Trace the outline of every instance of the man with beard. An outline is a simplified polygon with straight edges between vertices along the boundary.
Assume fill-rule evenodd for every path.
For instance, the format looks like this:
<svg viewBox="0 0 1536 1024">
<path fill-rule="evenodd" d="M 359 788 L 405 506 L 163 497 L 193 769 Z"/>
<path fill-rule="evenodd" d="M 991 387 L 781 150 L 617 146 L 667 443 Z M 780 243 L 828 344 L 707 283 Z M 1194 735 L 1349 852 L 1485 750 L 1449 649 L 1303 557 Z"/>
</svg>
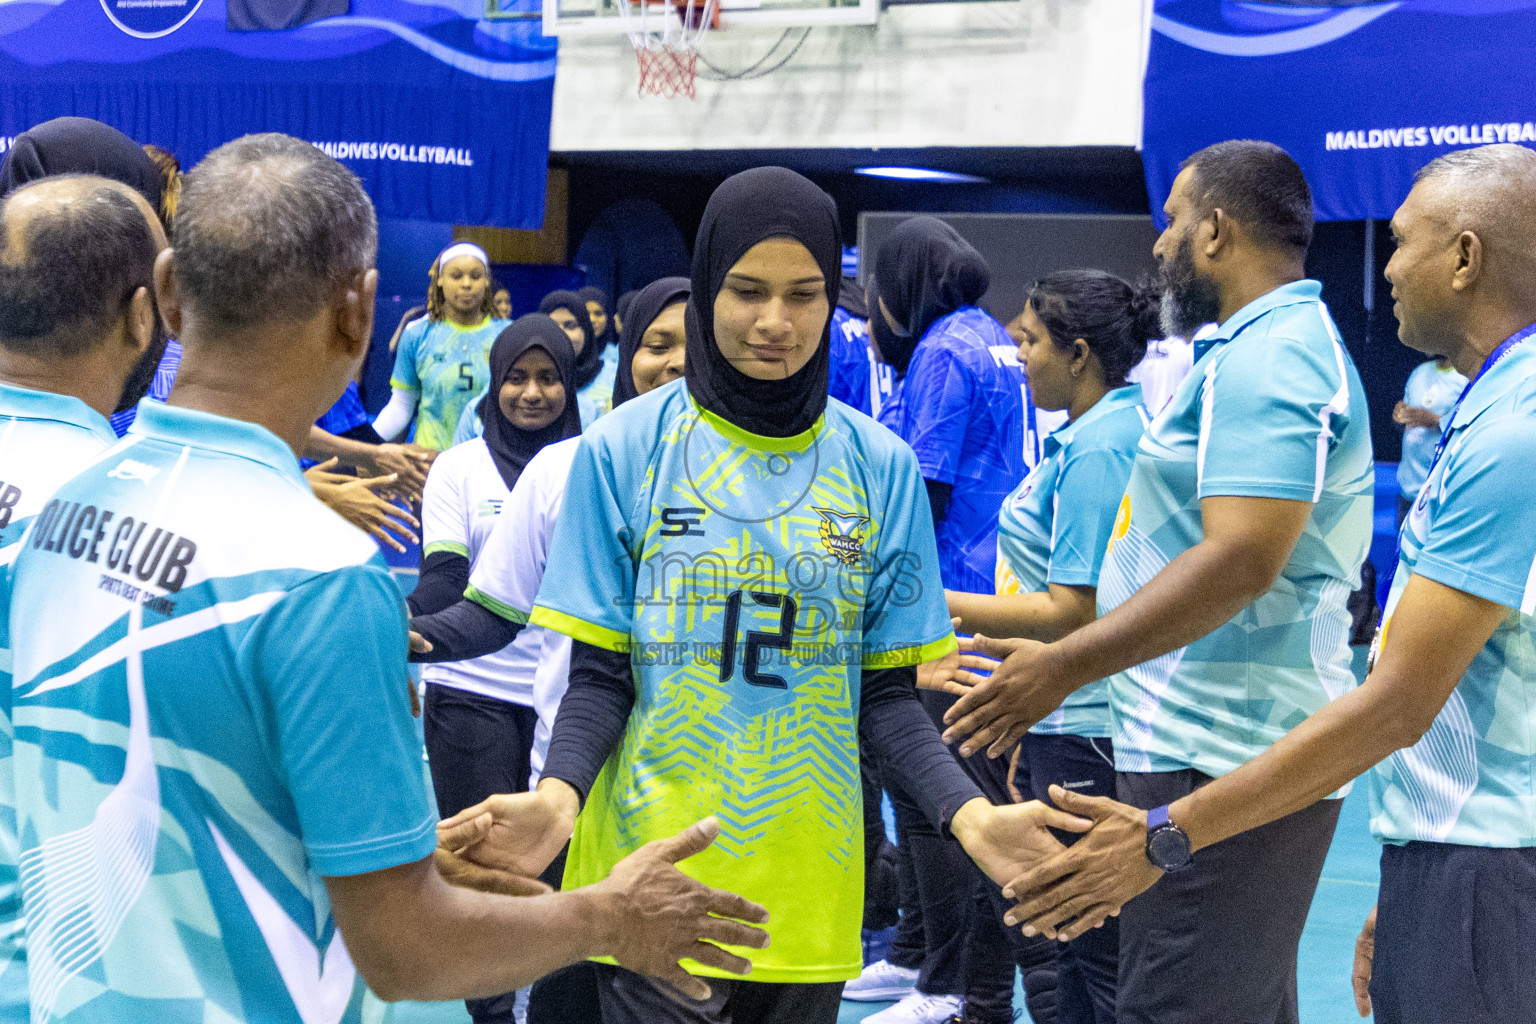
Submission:
<svg viewBox="0 0 1536 1024">
<path fill-rule="evenodd" d="M 977 639 L 983 652 L 1006 658 L 990 680 L 979 679 L 949 713 L 949 738 L 966 737 L 961 752 L 1006 752 L 1023 732 L 1087 682 L 1109 677 L 1119 801 L 1145 811 L 1145 857 L 1164 878 L 1126 905 L 1121 916 L 1120 1021 L 1193 1024 L 1297 1020 L 1296 949 L 1340 810 L 1326 789 L 1271 823 L 1192 852 L 1168 805 L 1262 754 L 1295 725 L 1353 687 L 1346 598 L 1356 586 L 1371 536 L 1373 465 L 1365 394 L 1315 282 L 1304 278 L 1303 265 L 1312 230 L 1312 200 L 1299 166 L 1270 143 L 1233 140 L 1204 149 L 1187 159 L 1164 208 L 1170 222 L 1154 248 L 1166 275 L 1165 328 L 1186 336 L 1208 320 L 1221 326 L 1196 346 L 1196 365 L 1142 440 L 1100 578 L 1097 620 L 1055 644 Z M 1111 911 L 1084 903 L 1096 921 Z"/>
<path fill-rule="evenodd" d="M 56 489 L 117 442 L 106 416 L 141 397 L 166 340 L 152 296 L 153 264 L 168 240 L 147 200 L 124 184 L 91 175 L 42 179 L 0 200 L 0 461 L 0 605 L 0 647 L 5 649 L 5 672 L 0 675 L 0 932 L 0 1021 L 27 1019 L 28 988 L 17 882 L 17 842 L 11 757 L 13 738 L 8 633 L 5 612 L 10 567 L 25 529 Z"/>
</svg>

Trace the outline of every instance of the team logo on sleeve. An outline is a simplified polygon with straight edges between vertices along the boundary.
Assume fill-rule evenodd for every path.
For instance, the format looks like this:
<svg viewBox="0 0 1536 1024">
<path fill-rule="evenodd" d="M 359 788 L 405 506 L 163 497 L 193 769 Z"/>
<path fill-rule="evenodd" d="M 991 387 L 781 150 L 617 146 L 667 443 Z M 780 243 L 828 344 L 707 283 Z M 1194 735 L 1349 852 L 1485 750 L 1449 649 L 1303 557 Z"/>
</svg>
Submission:
<svg viewBox="0 0 1536 1024">
<path fill-rule="evenodd" d="M 829 554 L 845 565 L 854 565 L 862 556 L 865 537 L 865 528 L 870 521 L 868 517 L 856 514 L 844 513 L 822 508 L 812 508 L 822 519 L 819 534 L 821 542 Z"/>
</svg>

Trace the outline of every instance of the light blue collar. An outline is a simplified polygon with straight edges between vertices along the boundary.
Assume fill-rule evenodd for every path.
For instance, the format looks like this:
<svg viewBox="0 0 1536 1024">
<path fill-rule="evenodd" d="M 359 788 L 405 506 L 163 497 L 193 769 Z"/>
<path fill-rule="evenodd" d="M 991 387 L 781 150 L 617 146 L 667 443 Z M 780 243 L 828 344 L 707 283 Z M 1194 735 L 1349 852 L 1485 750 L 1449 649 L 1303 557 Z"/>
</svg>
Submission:
<svg viewBox="0 0 1536 1024">
<path fill-rule="evenodd" d="M 1310 279 L 1302 279 L 1279 287 L 1259 297 L 1237 311 L 1210 336 L 1195 343 L 1194 357 L 1197 362 L 1205 353 L 1218 344 L 1233 340 L 1252 323 L 1265 314 L 1286 306 L 1319 301 L 1322 287 L 1320 282 Z"/>
<path fill-rule="evenodd" d="M 24 388 L 0 382 L 0 416 L 26 419 L 55 421 L 78 427 L 94 434 L 109 445 L 117 444 L 118 439 L 108 420 L 77 397 Z"/>
<path fill-rule="evenodd" d="M 1510 349 L 1506 356 L 1498 361 L 1473 383 L 1456 412 L 1450 429 L 1459 429 L 1469 424 L 1518 384 L 1536 374 L 1536 336 Z"/>
<path fill-rule="evenodd" d="M 176 445 L 181 445 L 221 452 L 252 460 L 267 466 L 303 486 L 308 486 L 291 449 L 272 432 L 257 424 L 146 399 L 139 404 L 137 416 L 128 433 Z"/>
<path fill-rule="evenodd" d="M 1141 384 L 1130 384 L 1108 392 L 1094 405 L 1081 416 L 1064 424 L 1048 435 L 1043 444 L 1044 455 L 1048 457 L 1067 445 L 1079 430 L 1098 419 L 1125 408 L 1132 408 L 1143 402 Z"/>
</svg>

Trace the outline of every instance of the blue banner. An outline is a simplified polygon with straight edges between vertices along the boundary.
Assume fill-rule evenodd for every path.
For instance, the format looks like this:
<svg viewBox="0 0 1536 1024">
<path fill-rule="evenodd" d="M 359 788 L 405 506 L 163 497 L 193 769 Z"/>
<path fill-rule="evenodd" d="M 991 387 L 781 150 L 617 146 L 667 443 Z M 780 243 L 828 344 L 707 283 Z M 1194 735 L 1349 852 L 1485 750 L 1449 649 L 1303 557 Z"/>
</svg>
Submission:
<svg viewBox="0 0 1536 1024">
<path fill-rule="evenodd" d="M 276 131 L 313 141 L 360 175 L 382 216 L 528 229 L 542 225 L 555 61 L 555 39 L 542 37 L 537 20 L 511 20 L 481 0 L 0 0 L 0 151 L 31 125 L 62 115 L 88 116 L 111 124 L 142 143 L 155 143 L 175 153 L 186 169 L 217 145 L 246 133 Z M 535 0 L 518 0 L 528 13 L 539 9 Z"/>
<path fill-rule="evenodd" d="M 1145 88 L 1144 157 L 1149 194 L 1157 218 L 1182 160 L 1207 144 L 1234 138 L 1264 139 L 1284 147 L 1300 163 L 1311 185 L 1318 217 L 1323 220 L 1388 219 L 1409 192 L 1416 169 L 1454 149 L 1501 141 L 1536 146 L 1536 0 L 1411 0 L 1383 3 L 1314 0 L 1262 3 L 1221 0 L 1156 0 Z"/>
</svg>

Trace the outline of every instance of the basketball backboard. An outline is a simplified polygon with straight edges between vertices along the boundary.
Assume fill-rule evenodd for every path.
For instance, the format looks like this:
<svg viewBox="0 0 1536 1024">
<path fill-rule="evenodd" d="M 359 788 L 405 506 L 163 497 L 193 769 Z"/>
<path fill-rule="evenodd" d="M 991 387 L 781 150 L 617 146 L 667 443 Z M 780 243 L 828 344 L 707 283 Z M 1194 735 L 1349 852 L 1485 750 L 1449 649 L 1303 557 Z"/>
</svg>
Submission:
<svg viewBox="0 0 1536 1024">
<path fill-rule="evenodd" d="M 875 24 L 879 18 L 880 0 L 718 0 L 720 28 L 756 26 L 773 27 L 800 27 Z M 643 0 L 543 0 L 543 35 L 604 35 L 631 34 L 636 31 L 635 19 L 643 13 L 647 19 L 664 18 L 680 19 L 675 4 Z M 700 0 L 697 6 L 702 10 L 705 4 Z"/>
</svg>

